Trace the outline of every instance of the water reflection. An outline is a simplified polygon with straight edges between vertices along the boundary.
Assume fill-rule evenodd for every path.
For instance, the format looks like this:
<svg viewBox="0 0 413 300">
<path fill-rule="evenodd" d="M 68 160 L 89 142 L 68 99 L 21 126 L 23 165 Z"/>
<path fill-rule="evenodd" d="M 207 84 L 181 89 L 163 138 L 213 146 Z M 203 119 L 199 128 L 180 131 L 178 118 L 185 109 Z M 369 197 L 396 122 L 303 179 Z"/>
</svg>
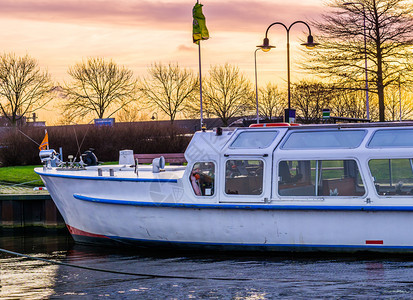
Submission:
<svg viewBox="0 0 413 300">
<path fill-rule="evenodd" d="M 0 299 L 11 299 L 22 298 L 31 299 L 84 297 L 88 298 L 143 299 L 238 299 L 311 298 L 368 297 L 411 298 L 413 294 L 413 259 L 401 257 L 384 258 L 341 256 L 322 257 L 274 256 L 263 255 L 247 256 L 204 254 L 191 255 L 166 251 L 161 251 L 157 253 L 140 251 L 128 252 L 112 249 L 103 249 L 74 245 L 67 236 L 52 236 L 38 237 L 23 236 L 19 237 L 0 237 L 0 247 L 44 258 L 48 258 L 78 265 L 127 272 L 166 275 L 196 276 L 206 278 L 202 280 L 186 279 L 152 278 L 100 272 L 55 265 L 1 254 Z M 250 279 L 246 281 L 229 280 L 225 281 L 210 280 L 211 277 L 239 278 Z"/>
<path fill-rule="evenodd" d="M 54 294 L 54 290 L 58 266 L 39 261 L 35 261 L 4 254 L 0 254 L 0 299 L 43 299 L 48 298 Z M 72 242 L 66 235 L 54 236 L 42 236 L 38 237 L 30 235 L 28 236 L 19 236 L 7 235 L 0 238 L 0 248 L 31 254 L 36 257 L 60 259 L 66 257 L 66 249 Z"/>
<path fill-rule="evenodd" d="M 0 281 L 1 279 L 0 296 L 1 299 L 20 299 L 47 298 L 54 294 L 55 277 L 57 272 L 58 266 L 47 264 L 37 261 L 28 261 L 24 259 L 16 258 L 4 259 L 0 259 Z"/>
</svg>

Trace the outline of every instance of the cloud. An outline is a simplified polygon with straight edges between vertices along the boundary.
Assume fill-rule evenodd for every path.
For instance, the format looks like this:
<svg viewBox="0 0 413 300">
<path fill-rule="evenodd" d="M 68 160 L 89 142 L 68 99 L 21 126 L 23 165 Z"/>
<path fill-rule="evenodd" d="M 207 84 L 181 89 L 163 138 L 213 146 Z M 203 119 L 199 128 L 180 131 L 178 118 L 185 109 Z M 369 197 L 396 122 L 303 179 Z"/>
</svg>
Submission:
<svg viewBox="0 0 413 300">
<path fill-rule="evenodd" d="M 1 0 L 0 5 L 0 16 L 4 18 L 11 18 L 62 23 L 79 24 L 94 24 L 110 26 L 137 26 L 163 30 L 187 30 L 191 26 L 192 18 L 191 12 L 192 4 L 181 2 L 140 1 L 86 0 L 81 1 L 75 0 L 21 0 L 17 1 L 11 0 Z M 208 28 L 227 31 L 262 31 L 265 26 L 275 21 L 288 22 L 309 17 L 315 18 L 314 13 L 320 14 L 320 3 L 309 1 L 294 2 L 286 1 L 271 2 L 259 1 L 238 1 L 214 2 L 204 4 L 204 14 L 206 15 Z"/>
<path fill-rule="evenodd" d="M 198 51 L 197 48 L 192 46 L 193 47 L 190 47 L 186 45 L 180 44 L 182 45 L 180 45 L 177 47 L 178 51 L 190 52 L 194 52 Z"/>
</svg>

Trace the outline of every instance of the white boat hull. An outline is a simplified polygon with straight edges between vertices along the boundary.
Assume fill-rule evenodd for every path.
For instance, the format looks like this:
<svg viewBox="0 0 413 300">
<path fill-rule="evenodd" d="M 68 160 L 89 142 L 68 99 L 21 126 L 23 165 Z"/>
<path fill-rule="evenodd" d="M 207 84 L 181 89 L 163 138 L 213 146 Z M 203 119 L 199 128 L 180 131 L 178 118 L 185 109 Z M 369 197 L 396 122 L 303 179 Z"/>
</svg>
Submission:
<svg viewBox="0 0 413 300">
<path fill-rule="evenodd" d="M 146 201 L 154 197 L 153 182 L 126 182 L 99 180 L 88 181 L 70 178 L 52 177 L 43 174 L 43 178 L 75 241 L 86 243 L 118 243 L 141 246 L 155 245 L 181 247 L 199 247 L 230 250 L 252 251 L 348 251 L 413 252 L 413 236 L 410 229 L 413 225 L 413 207 L 336 206 L 269 204 L 205 204 L 193 202 L 176 202 Z M 90 186 L 94 186 L 94 195 L 90 196 Z M 168 186 L 173 189 L 173 183 Z"/>
</svg>

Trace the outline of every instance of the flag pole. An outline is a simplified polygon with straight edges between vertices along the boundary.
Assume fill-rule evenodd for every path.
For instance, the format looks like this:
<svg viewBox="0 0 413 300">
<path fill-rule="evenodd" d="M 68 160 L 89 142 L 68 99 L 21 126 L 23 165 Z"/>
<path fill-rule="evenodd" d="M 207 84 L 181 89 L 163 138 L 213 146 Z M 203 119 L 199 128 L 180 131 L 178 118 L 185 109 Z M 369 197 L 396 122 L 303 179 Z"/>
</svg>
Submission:
<svg viewBox="0 0 413 300">
<path fill-rule="evenodd" d="M 199 72 L 199 78 L 200 100 L 200 125 L 202 130 L 204 126 L 203 112 L 202 83 L 202 71 L 201 48 L 201 41 L 209 38 L 209 34 L 206 26 L 205 17 L 202 12 L 202 7 L 203 5 L 199 3 L 199 0 L 197 1 L 193 9 L 193 42 L 198 44 Z"/>
<path fill-rule="evenodd" d="M 202 90 L 202 79 L 201 62 L 201 40 L 199 40 L 198 43 L 199 64 L 199 71 L 200 89 L 200 127 L 202 131 L 203 123 L 203 107 Z M 199 0 L 197 0 L 197 4 L 199 4 Z"/>
<path fill-rule="evenodd" d="M 49 144 L 47 140 L 47 150 L 49 150 Z M 45 129 L 45 137 L 47 134 L 47 129 Z"/>
<path fill-rule="evenodd" d="M 201 63 L 201 41 L 198 41 L 198 45 L 199 61 L 199 69 L 200 91 L 200 127 L 202 131 L 203 123 L 203 106 L 202 89 L 202 80 Z"/>
</svg>

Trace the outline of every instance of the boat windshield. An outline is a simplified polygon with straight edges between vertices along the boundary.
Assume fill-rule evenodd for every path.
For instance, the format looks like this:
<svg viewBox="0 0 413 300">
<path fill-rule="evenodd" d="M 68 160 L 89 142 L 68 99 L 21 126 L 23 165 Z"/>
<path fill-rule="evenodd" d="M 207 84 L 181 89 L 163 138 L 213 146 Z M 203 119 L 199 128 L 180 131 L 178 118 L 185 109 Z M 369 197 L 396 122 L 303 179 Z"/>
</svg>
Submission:
<svg viewBox="0 0 413 300">
<path fill-rule="evenodd" d="M 369 148 L 395 147 L 413 147 L 413 129 L 390 129 L 386 130 L 378 130 L 375 132 L 368 145 Z"/>
<path fill-rule="evenodd" d="M 366 134 L 366 130 L 331 130 L 327 131 L 308 131 L 292 132 L 287 138 L 287 139 L 281 148 L 284 149 L 324 149 L 322 148 L 334 149 L 332 148 L 339 149 L 337 148 L 346 149 L 357 148 L 361 143 Z"/>
<path fill-rule="evenodd" d="M 269 147 L 274 140 L 278 134 L 278 131 L 250 131 L 246 132 L 242 132 L 239 134 L 229 148 L 258 148 L 260 149 Z"/>
</svg>

